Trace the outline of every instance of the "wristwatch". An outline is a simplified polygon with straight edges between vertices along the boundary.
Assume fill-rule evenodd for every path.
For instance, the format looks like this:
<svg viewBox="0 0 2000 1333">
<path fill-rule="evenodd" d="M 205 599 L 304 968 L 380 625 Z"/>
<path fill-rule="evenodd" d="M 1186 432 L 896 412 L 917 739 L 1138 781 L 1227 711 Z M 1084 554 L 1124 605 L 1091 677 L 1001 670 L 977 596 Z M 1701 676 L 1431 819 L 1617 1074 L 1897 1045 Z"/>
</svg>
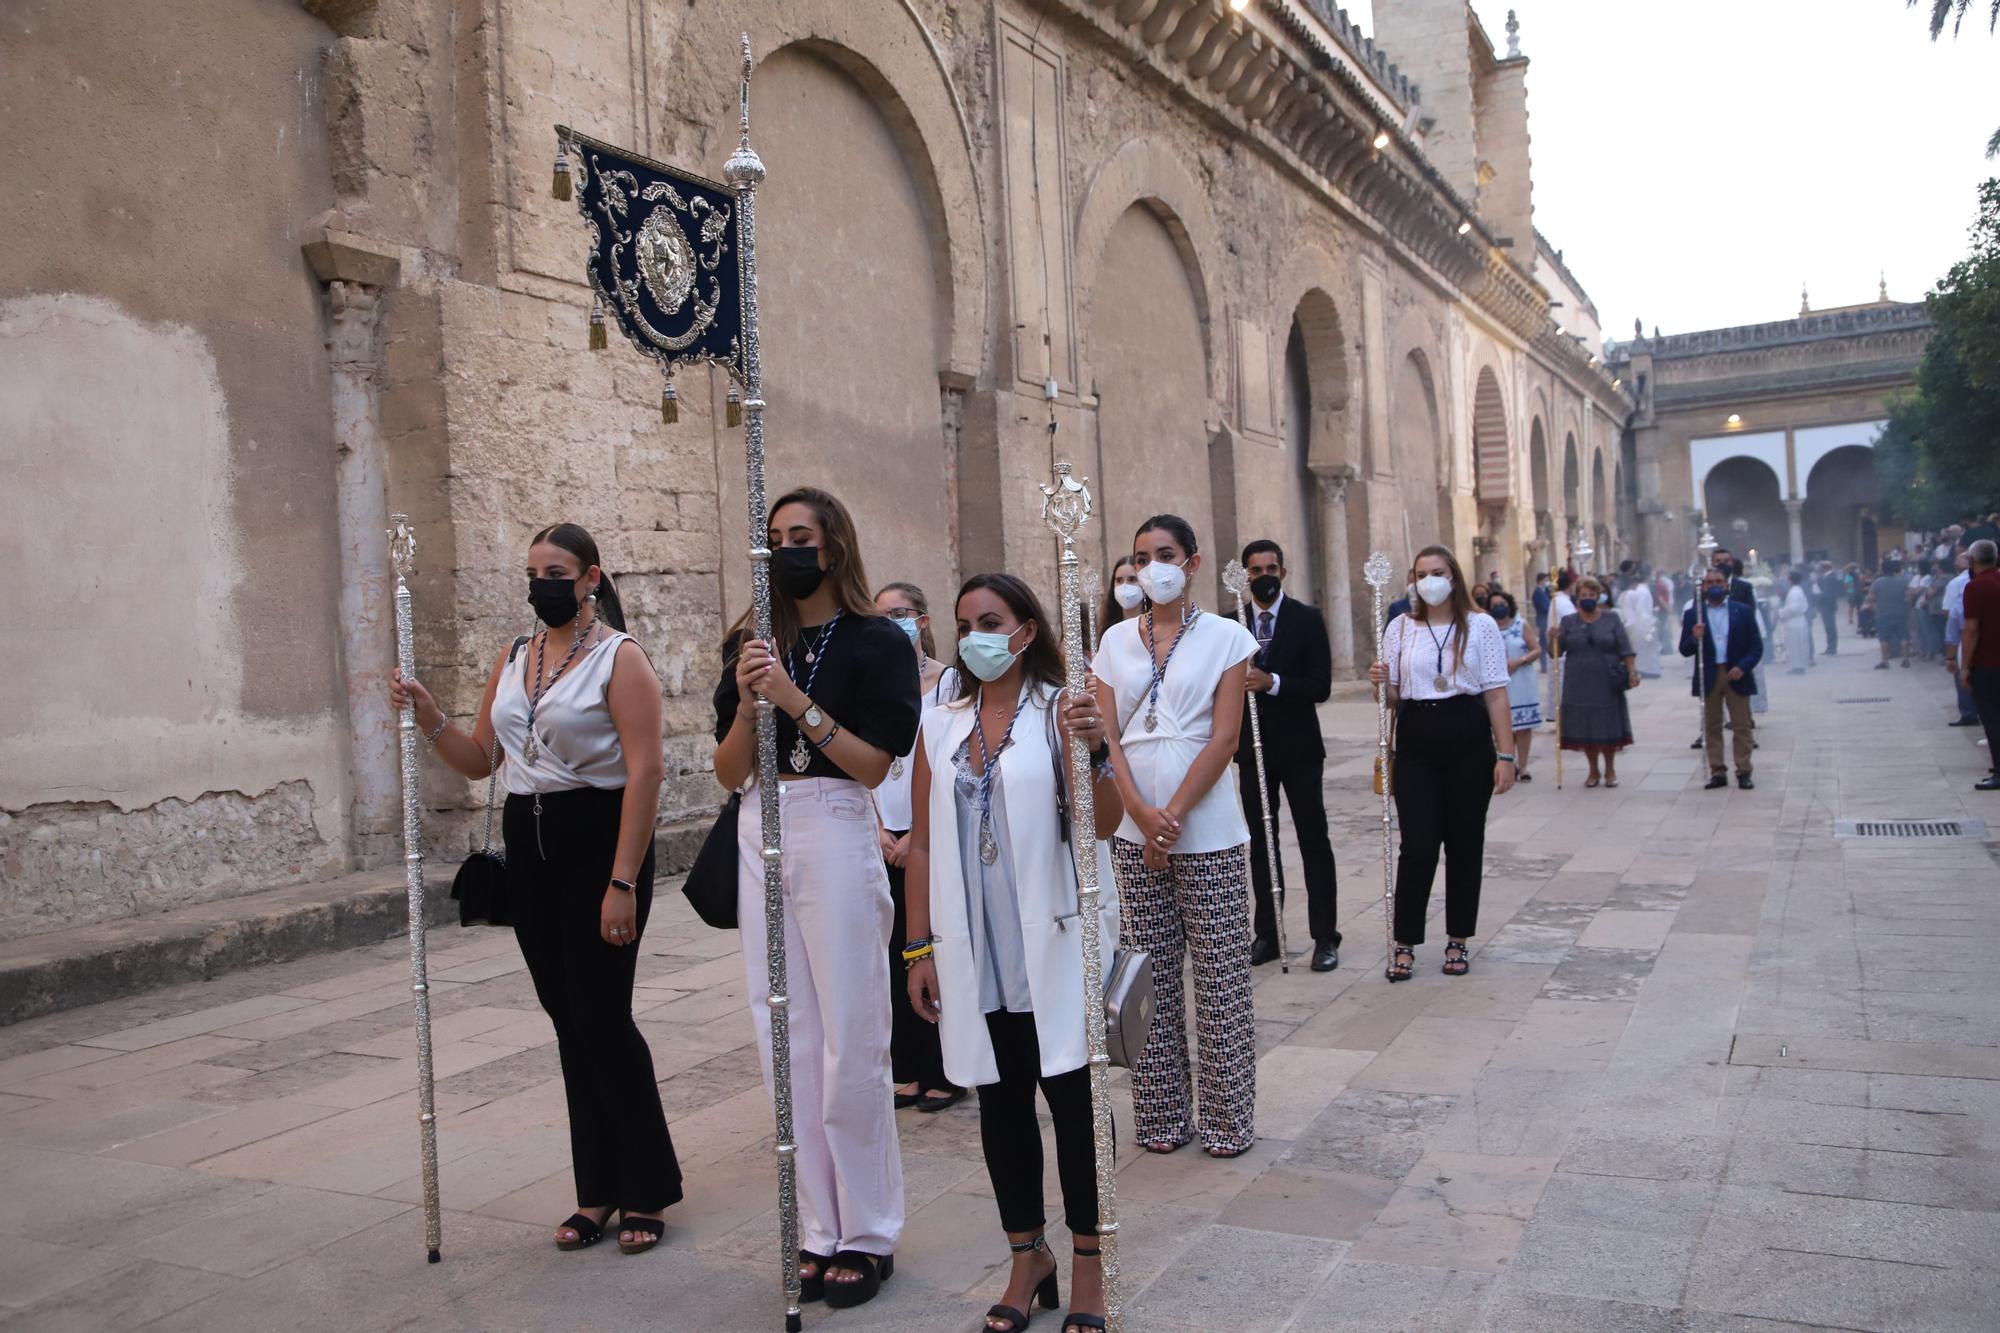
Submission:
<svg viewBox="0 0 2000 1333">
<path fill-rule="evenodd" d="M 816 728 L 824 722 L 824 715 L 818 707 L 809 700 L 807 708 L 798 720 L 803 727 Z"/>
</svg>

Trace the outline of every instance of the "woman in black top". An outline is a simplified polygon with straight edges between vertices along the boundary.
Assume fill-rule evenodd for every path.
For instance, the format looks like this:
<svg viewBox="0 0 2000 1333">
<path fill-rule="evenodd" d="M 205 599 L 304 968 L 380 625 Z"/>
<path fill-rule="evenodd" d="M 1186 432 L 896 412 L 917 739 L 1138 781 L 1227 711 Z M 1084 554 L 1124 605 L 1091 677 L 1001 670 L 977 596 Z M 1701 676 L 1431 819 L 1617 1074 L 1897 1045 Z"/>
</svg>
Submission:
<svg viewBox="0 0 2000 1333">
<path fill-rule="evenodd" d="M 869 792 L 914 744 L 920 716 L 918 666 L 905 633 L 875 610 L 851 518 L 834 495 L 802 487 L 775 502 L 769 520 L 774 641 L 766 644 L 738 629 L 724 646 L 724 667 L 717 687 L 715 772 L 725 788 L 745 787 L 738 832 L 740 930 L 751 1012 L 758 1029 L 767 1088 L 771 1082 L 761 791 L 756 784 L 756 698 L 774 704 L 779 761 L 791 1075 L 805 1297 L 843 1308 L 869 1301 L 889 1275 L 904 1216 L 902 1174 L 888 1078 L 891 1032 L 888 960 L 880 944 L 892 928 L 892 903 Z"/>
</svg>

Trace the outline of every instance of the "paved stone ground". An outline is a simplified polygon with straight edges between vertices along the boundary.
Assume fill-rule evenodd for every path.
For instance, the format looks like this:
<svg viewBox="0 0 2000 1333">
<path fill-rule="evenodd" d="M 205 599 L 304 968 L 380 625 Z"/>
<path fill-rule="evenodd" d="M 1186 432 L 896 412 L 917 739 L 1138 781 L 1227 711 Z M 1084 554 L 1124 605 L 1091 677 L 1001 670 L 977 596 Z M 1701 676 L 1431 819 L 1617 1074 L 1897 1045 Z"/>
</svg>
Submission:
<svg viewBox="0 0 2000 1333">
<path fill-rule="evenodd" d="M 2000 801 L 1968 790 L 1986 760 L 1972 733 L 1944 729 L 1950 701 L 1942 672 L 1867 670 L 1873 656 L 1826 660 L 1805 679 L 1777 675 L 1752 793 L 1699 791 L 1693 706 L 1677 676 L 1634 695 L 1638 734 L 1617 790 L 1556 789 L 1545 734 L 1532 783 L 1496 803 L 1477 961 L 1468 979 L 1441 977 L 1434 943 L 1410 985 L 1382 981 L 1378 830 L 1367 785 L 1373 709 L 1344 703 L 1326 711 L 1347 946 L 1337 974 L 1257 970 L 1261 1142 L 1236 1162 L 1124 1152 L 1119 1181 L 1133 1330 L 1988 1328 L 2000 1327 L 2000 885 L 1989 841 L 1835 841 L 1835 818 L 1978 815 L 2000 825 Z M 772 1162 L 734 938 L 702 929 L 671 892 L 646 944 L 638 1003 L 690 1184 L 665 1246 L 646 1258 L 554 1252 L 546 1234 L 572 1205 L 556 1050 L 508 934 L 442 930 L 434 948 L 446 1261 L 423 1264 L 405 954 L 393 943 L 311 958 L 0 1029 L 0 1307 L 7 1329 L 540 1329 L 558 1326 L 776 1329 Z M 897 1277 L 866 1311 L 810 1313 L 808 1324 L 858 1330 L 974 1329 L 1004 1256 L 969 1104 L 941 1116 L 902 1115 L 910 1217 Z M 1294 903 L 1293 947 L 1304 948 L 1303 903 Z"/>
</svg>

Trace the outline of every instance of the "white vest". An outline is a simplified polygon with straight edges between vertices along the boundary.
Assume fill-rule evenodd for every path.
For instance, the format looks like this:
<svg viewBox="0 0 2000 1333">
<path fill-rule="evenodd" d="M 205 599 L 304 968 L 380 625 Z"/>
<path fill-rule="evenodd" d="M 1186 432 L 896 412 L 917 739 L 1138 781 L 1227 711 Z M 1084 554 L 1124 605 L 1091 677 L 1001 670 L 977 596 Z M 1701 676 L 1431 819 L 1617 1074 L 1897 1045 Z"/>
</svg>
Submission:
<svg viewBox="0 0 2000 1333">
<path fill-rule="evenodd" d="M 1058 826 L 1055 780 L 1048 713 L 1058 693 L 1046 686 L 1029 687 L 1009 745 L 998 761 L 1028 980 L 1044 1077 L 1069 1072 L 1087 1064 L 1081 937 L 1075 863 Z M 996 1083 L 999 1077 L 987 1027 L 980 1006 L 955 805 L 953 756 L 973 729 L 973 699 L 936 709 L 924 722 L 922 742 L 931 774 L 928 809 L 931 922 L 940 995 L 940 1037 L 946 1075 L 960 1087 Z M 1107 973 L 1116 941 L 1118 907 L 1108 843 L 1093 841 L 1098 863 L 1101 958 Z"/>
</svg>

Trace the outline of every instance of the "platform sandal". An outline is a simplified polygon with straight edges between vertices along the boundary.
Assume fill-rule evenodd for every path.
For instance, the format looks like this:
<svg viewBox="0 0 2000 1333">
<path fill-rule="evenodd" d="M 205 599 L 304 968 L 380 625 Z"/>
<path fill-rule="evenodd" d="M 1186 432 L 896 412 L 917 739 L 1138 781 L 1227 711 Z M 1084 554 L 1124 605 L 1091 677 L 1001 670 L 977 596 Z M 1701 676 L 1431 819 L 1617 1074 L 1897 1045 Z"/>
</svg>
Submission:
<svg viewBox="0 0 2000 1333">
<path fill-rule="evenodd" d="M 798 1261 L 801 1272 L 800 1283 L 800 1298 L 802 1302 L 816 1302 L 824 1299 L 824 1271 L 831 1261 L 830 1257 L 801 1249 Z M 815 1265 L 816 1271 L 810 1276 L 803 1274 L 803 1267 L 809 1263 Z"/>
<path fill-rule="evenodd" d="M 1066 1312 L 1063 1319 L 1062 1333 L 1099 1333 L 1107 1328 L 1105 1316 L 1070 1312 Z M 1101 1256 L 1101 1249 L 1085 1250 L 1073 1245 L 1073 1254 L 1080 1258 Z"/>
<path fill-rule="evenodd" d="M 558 1230 L 569 1230 L 577 1233 L 574 1239 L 557 1238 L 555 1242 L 557 1248 L 562 1251 L 574 1251 L 589 1247 L 599 1241 L 605 1233 L 603 1224 L 593 1220 L 579 1211 L 558 1225 Z"/>
<path fill-rule="evenodd" d="M 1386 970 L 1387 979 L 1392 983 L 1412 978 L 1415 954 L 1413 948 L 1397 946 L 1392 951 L 1392 959 Z"/>
<path fill-rule="evenodd" d="M 824 1300 L 828 1307 L 838 1309 L 852 1308 L 868 1303 L 878 1294 L 883 1283 L 893 1275 L 894 1255 L 878 1256 L 854 1250 L 841 1250 L 831 1257 L 828 1268 L 842 1268 L 857 1271 L 862 1275 L 851 1283 L 827 1279 L 824 1288 Z"/>
<path fill-rule="evenodd" d="M 1030 1307 L 1022 1309 L 996 1303 L 986 1312 L 984 1328 L 991 1333 L 1021 1333 L 1030 1326 L 1033 1305 L 1038 1303 L 1042 1309 L 1054 1310 L 1060 1303 L 1057 1266 L 1043 1236 L 1038 1235 L 1031 1241 L 1009 1244 L 1010 1253 L 1018 1255 L 1038 1251 L 1050 1257 L 1050 1271 L 1034 1290 Z"/>
<path fill-rule="evenodd" d="M 1444 961 L 1441 969 L 1444 974 L 1450 976 L 1464 976 L 1470 969 L 1468 946 L 1462 941 L 1453 941 L 1447 944 L 1444 953 Z"/>
<path fill-rule="evenodd" d="M 632 1234 L 637 1238 L 629 1241 L 621 1234 L 618 1241 L 618 1247 L 621 1253 L 627 1255 L 642 1254 L 656 1247 L 664 1236 L 665 1228 L 663 1219 L 629 1215 L 621 1215 L 620 1232 Z"/>
</svg>

